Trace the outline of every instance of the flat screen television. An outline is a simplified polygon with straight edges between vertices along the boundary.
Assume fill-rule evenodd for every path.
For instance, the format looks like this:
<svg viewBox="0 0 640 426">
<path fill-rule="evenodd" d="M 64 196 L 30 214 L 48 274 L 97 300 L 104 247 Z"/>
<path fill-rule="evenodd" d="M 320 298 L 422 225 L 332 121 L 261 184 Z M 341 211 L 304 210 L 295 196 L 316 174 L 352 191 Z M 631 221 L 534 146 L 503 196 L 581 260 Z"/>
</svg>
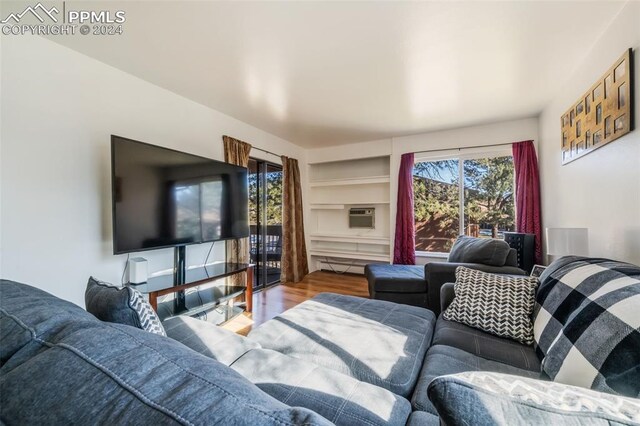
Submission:
<svg viewBox="0 0 640 426">
<path fill-rule="evenodd" d="M 112 167 L 113 250 L 117 254 L 247 237 L 249 233 L 248 218 L 248 177 L 246 168 L 113 135 L 111 139 Z"/>
</svg>

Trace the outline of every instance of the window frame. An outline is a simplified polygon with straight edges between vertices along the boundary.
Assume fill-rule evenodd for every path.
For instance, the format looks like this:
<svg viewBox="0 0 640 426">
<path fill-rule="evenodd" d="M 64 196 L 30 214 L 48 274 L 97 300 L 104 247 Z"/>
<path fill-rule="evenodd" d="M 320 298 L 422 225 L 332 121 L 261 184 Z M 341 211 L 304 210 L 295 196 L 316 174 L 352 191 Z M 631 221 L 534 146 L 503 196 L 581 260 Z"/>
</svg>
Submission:
<svg viewBox="0 0 640 426">
<path fill-rule="evenodd" d="M 500 145 L 477 148 L 454 149 L 420 153 L 416 154 L 414 158 L 414 164 L 422 162 L 428 162 L 458 159 L 458 180 L 459 202 L 459 212 L 458 235 L 464 234 L 464 208 L 465 204 L 464 189 L 464 161 L 483 158 L 491 158 L 507 156 L 513 157 L 512 147 L 509 143 L 508 145 Z M 417 257 L 447 258 L 449 254 L 448 252 L 441 252 L 419 251 L 414 249 Z M 515 172 L 514 174 L 514 191 L 515 189 Z M 516 222 L 517 224 L 517 210 L 516 213 Z"/>
</svg>

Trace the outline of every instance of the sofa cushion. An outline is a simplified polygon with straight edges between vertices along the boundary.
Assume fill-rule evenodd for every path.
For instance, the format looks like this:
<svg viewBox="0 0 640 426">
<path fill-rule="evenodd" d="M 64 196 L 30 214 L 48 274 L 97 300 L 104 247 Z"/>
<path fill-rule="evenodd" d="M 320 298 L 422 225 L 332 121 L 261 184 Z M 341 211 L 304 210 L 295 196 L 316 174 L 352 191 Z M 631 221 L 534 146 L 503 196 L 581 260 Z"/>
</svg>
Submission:
<svg viewBox="0 0 640 426">
<path fill-rule="evenodd" d="M 183 344 L 191 349 L 226 365 L 230 365 L 248 351 L 259 348 L 259 344 L 245 337 L 208 322 L 186 316 L 178 316 L 167 319 L 163 323 L 167 336 Z"/>
<path fill-rule="evenodd" d="M 382 292 L 376 292 L 374 299 L 397 303 L 424 308 L 428 308 L 428 293 L 423 292 L 419 293 L 404 293 Z"/>
<path fill-rule="evenodd" d="M 429 385 L 434 378 L 444 375 L 475 371 L 488 371 L 504 373 L 533 378 L 540 378 L 541 374 L 502 363 L 485 359 L 472 354 L 457 348 L 446 346 L 438 345 L 431 347 L 427 353 L 421 373 L 412 398 L 412 404 L 415 410 L 426 411 L 433 414 L 437 414 L 435 409 L 431 403 L 428 396 L 427 391 Z"/>
<path fill-rule="evenodd" d="M 356 424 L 377 425 L 404 425 L 411 412 L 411 405 L 406 399 L 380 387 L 363 382 L 338 372 L 270 350 L 262 349 L 250 350 L 230 366 L 265 392 L 287 405 L 305 407 L 323 416 L 335 424 L 348 426 Z"/>
<path fill-rule="evenodd" d="M 477 238 L 460 235 L 456 240 L 449 253 L 448 262 L 471 263 L 476 263 L 494 266 L 504 266 L 507 260 L 511 247 L 503 240 L 487 238 Z"/>
<path fill-rule="evenodd" d="M 8 328 L 28 330 L 31 340 L 21 346 L 0 369 L 0 424 L 120 424 L 124 421 L 142 425 L 175 424 L 271 424 L 275 425 L 308 423 L 322 425 L 330 425 L 326 419 L 306 409 L 288 407 L 263 392 L 229 367 L 196 353 L 176 341 L 129 326 L 101 322 L 79 307 L 22 284 L 4 281 L 1 285 L 0 312 L 16 325 Z"/>
<path fill-rule="evenodd" d="M 328 293 L 323 293 L 281 314 L 253 330 L 248 336 L 266 348 L 346 374 L 363 381 L 380 386 L 402 396 L 408 397 L 414 388 L 426 351 L 430 344 L 436 315 L 426 309 L 382 301 Z"/>
<path fill-rule="evenodd" d="M 535 299 L 535 292 L 537 285 L 537 278 L 529 277 L 515 277 L 504 275 L 492 274 L 460 266 L 456 271 L 456 282 L 454 288 L 455 296 L 452 302 L 443 314 L 445 319 L 462 323 L 501 337 L 510 338 L 524 344 L 533 344 L 533 325 L 531 320 Z"/>
<path fill-rule="evenodd" d="M 563 424 L 600 426 L 619 425 L 636 425 L 640 423 L 640 400 L 615 396 L 578 387 L 496 373 L 472 372 L 438 377 L 429 385 L 428 394 L 445 425 L 452 426 L 511 424 L 527 424 L 558 425 Z"/>
<path fill-rule="evenodd" d="M 427 293 L 427 288 L 424 276 L 424 267 L 420 265 L 400 265 L 378 264 L 369 264 L 365 266 L 365 275 L 369 283 L 370 289 L 373 285 L 375 292 L 414 293 Z"/>
<path fill-rule="evenodd" d="M 518 267 L 518 251 L 514 248 L 510 248 L 507 257 L 505 261 L 505 265 L 503 266 L 511 266 Z"/>
<path fill-rule="evenodd" d="M 542 368 L 554 381 L 640 398 L 640 267 L 607 259 L 575 258 L 559 268 L 552 264 L 550 274 L 544 274 L 540 292 L 546 293 L 536 320 L 542 335 L 550 335 L 545 339 L 552 342 L 546 350 Z M 549 297 L 559 298 L 560 304 L 550 310 Z M 547 328 L 543 323 L 547 317 Z"/>
<path fill-rule="evenodd" d="M 455 297 L 455 283 L 445 283 L 440 289 L 440 303 L 441 311 L 444 312 L 453 301 Z"/>
<path fill-rule="evenodd" d="M 499 337 L 465 325 L 457 322 L 445 320 L 442 315 L 437 319 L 432 345 L 443 345 L 455 347 L 485 359 L 502 363 L 526 370 L 537 372 L 541 371 L 540 362 L 532 345 L 524 345 L 513 340 Z"/>
<path fill-rule="evenodd" d="M 137 290 L 130 287 L 117 287 L 90 277 L 88 281 L 85 293 L 85 303 L 87 311 L 95 316 L 102 321 L 117 323 L 133 326 L 149 332 L 166 336 L 166 333 L 156 313 L 141 293 Z"/>
<path fill-rule="evenodd" d="M 72 303 L 60 299 L 39 289 L 23 284 L 7 280 L 0 280 L 0 366 L 4 373 L 26 361 L 43 350 L 43 345 L 35 338 L 46 340 L 54 336 L 64 334 L 70 323 L 81 325 L 86 324 L 93 324 L 99 321 L 94 316 Z M 27 327 L 23 320 L 28 320 Z"/>
<path fill-rule="evenodd" d="M 423 411 L 414 411 L 410 416 L 406 426 L 439 426 L 441 425 L 439 416 Z"/>
</svg>

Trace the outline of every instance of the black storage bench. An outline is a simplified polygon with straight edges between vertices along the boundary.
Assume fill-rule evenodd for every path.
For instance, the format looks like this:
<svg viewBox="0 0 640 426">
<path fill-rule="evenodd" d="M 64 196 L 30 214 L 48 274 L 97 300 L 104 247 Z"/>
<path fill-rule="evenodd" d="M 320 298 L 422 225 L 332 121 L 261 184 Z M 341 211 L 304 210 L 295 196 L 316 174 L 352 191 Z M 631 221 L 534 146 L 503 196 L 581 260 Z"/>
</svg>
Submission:
<svg viewBox="0 0 640 426">
<path fill-rule="evenodd" d="M 365 266 L 365 275 L 368 281 L 369 294 L 372 299 L 384 300 L 404 304 L 422 307 L 427 307 L 427 284 L 425 280 L 424 269 L 424 265 L 400 265 L 378 264 L 370 264 Z"/>
</svg>

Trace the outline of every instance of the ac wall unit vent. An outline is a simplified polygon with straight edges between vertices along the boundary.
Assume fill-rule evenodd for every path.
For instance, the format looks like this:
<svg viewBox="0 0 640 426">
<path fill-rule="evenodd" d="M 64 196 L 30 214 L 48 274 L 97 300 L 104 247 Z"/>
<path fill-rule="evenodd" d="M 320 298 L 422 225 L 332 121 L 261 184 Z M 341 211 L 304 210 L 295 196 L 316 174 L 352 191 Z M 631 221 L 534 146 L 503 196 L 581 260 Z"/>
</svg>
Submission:
<svg viewBox="0 0 640 426">
<path fill-rule="evenodd" d="M 349 228 L 360 228 L 375 229 L 375 208 L 349 208 Z"/>
</svg>

